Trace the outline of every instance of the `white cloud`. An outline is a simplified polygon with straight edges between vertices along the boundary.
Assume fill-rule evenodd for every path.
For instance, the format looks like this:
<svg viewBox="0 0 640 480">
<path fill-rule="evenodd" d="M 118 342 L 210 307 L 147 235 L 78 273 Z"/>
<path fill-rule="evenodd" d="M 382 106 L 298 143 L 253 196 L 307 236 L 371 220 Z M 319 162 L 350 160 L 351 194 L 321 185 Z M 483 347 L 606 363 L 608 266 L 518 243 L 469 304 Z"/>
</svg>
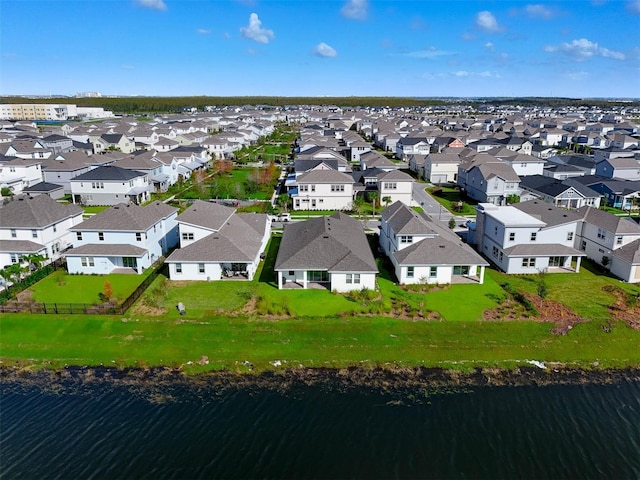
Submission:
<svg viewBox="0 0 640 480">
<path fill-rule="evenodd" d="M 430 80 L 438 78 L 441 79 L 450 78 L 454 77 L 463 79 L 464 78 L 487 78 L 498 79 L 502 77 L 496 72 L 486 71 L 475 72 L 464 70 L 459 70 L 453 72 L 447 73 L 429 74 L 431 73 L 424 74 L 423 77 Z"/>
<path fill-rule="evenodd" d="M 492 42 L 488 42 L 483 46 L 489 50 L 494 50 L 494 44 Z"/>
<path fill-rule="evenodd" d="M 640 14 L 640 0 L 631 0 L 633 1 L 629 1 L 627 5 L 627 9 L 630 13 L 635 14 Z"/>
<path fill-rule="evenodd" d="M 575 81 L 579 81 L 587 79 L 589 76 L 588 72 L 582 71 L 578 71 L 576 72 L 568 72 L 564 74 L 565 77 L 571 80 Z"/>
<path fill-rule="evenodd" d="M 556 46 L 546 46 L 545 51 L 553 53 L 559 52 L 564 54 L 577 61 L 584 61 L 597 56 L 619 60 L 625 60 L 625 55 L 621 52 L 612 50 L 599 46 L 596 42 L 592 42 L 587 39 L 583 38 L 568 43 L 566 42 Z"/>
<path fill-rule="evenodd" d="M 455 55 L 455 52 L 444 51 L 440 50 L 433 46 L 432 46 L 425 50 L 414 51 L 406 53 L 402 55 L 407 57 L 414 58 L 424 59 L 435 58 L 443 56 Z"/>
<path fill-rule="evenodd" d="M 347 0 L 346 4 L 341 8 L 341 12 L 344 17 L 352 19 L 361 20 L 365 19 L 367 17 L 368 5 L 368 0 Z"/>
<path fill-rule="evenodd" d="M 167 5 L 165 4 L 163 0 L 136 0 L 136 4 L 142 7 L 147 8 L 159 10 L 165 10 L 167 9 Z"/>
<path fill-rule="evenodd" d="M 553 13 L 550 9 L 543 5 L 539 4 L 531 4 L 525 6 L 524 10 L 527 15 L 534 18 L 538 18 L 549 19 L 553 17 Z"/>
<path fill-rule="evenodd" d="M 487 32 L 497 32 L 502 29 L 499 25 L 495 17 L 491 12 L 487 11 L 480 11 L 476 16 L 476 25 L 481 29 Z"/>
<path fill-rule="evenodd" d="M 457 77 L 467 77 L 471 74 L 467 71 L 456 71 L 458 72 L 453 72 L 453 75 Z"/>
<path fill-rule="evenodd" d="M 248 39 L 253 40 L 259 43 L 268 44 L 275 36 L 273 31 L 266 29 L 262 28 L 262 23 L 256 13 L 251 13 L 249 19 L 249 25 L 240 29 L 242 36 Z"/>
<path fill-rule="evenodd" d="M 335 49 L 323 42 L 321 42 L 314 48 L 313 52 L 316 56 L 323 57 L 336 57 L 337 53 Z"/>
<path fill-rule="evenodd" d="M 197 33 L 201 35 L 207 35 L 211 34 L 211 30 L 210 29 L 206 29 L 200 28 L 196 30 Z"/>
</svg>

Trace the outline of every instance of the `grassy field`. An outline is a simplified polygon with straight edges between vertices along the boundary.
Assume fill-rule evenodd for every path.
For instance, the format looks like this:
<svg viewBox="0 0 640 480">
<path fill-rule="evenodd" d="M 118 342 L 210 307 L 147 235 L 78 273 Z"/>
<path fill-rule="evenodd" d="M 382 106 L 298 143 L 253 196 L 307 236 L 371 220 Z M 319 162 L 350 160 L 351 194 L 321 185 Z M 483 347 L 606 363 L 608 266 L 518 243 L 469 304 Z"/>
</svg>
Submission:
<svg viewBox="0 0 640 480">
<path fill-rule="evenodd" d="M 440 366 L 463 369 L 479 366 L 511 367 L 524 364 L 530 359 L 585 367 L 596 361 L 603 367 L 618 367 L 640 364 L 640 333 L 619 322 L 610 333 L 606 333 L 594 322 L 577 325 L 567 336 L 550 335 L 549 324 L 529 322 L 416 322 L 384 317 L 353 316 L 273 320 L 241 317 L 213 316 L 199 320 L 188 316 L 179 320 L 132 316 L 122 318 L 89 316 L 72 319 L 40 315 L 10 315 L 0 319 L 1 332 L 0 343 L 4 365 L 16 361 L 38 366 L 90 365 L 143 366 L 155 365 L 182 366 L 190 372 L 214 369 L 247 370 L 241 362 L 250 361 L 257 371 L 273 368 L 270 362 L 281 361 L 284 367 L 344 367 L 352 365 L 373 366 L 389 364 L 408 366 Z M 203 355 L 208 357 L 209 365 L 187 367 L 188 362 L 197 362 Z"/>
</svg>

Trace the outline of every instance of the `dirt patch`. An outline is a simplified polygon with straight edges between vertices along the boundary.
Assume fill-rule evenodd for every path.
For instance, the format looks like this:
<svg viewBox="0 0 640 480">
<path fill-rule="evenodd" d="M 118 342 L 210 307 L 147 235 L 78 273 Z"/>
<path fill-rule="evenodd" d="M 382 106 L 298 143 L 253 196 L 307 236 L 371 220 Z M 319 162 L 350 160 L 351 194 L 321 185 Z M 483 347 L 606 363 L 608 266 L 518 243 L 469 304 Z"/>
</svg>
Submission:
<svg viewBox="0 0 640 480">
<path fill-rule="evenodd" d="M 133 315 L 148 316 L 161 316 L 167 313 L 167 308 L 160 308 L 147 305 L 142 302 L 138 302 L 132 307 L 131 311 Z"/>
<path fill-rule="evenodd" d="M 609 312 L 613 318 L 626 322 L 630 327 L 636 330 L 640 330 L 640 298 L 628 293 L 621 288 L 616 286 L 610 285 L 602 288 L 602 290 L 612 295 L 615 299 L 613 304 L 609 308 Z"/>
<path fill-rule="evenodd" d="M 29 289 L 27 289 L 20 292 L 16 295 L 16 300 L 19 302 L 32 302 L 33 300 L 33 296 L 34 292 Z"/>
<path fill-rule="evenodd" d="M 523 304 L 511 298 L 504 300 L 501 304 L 494 308 L 485 310 L 483 313 L 484 320 L 497 321 L 527 321 L 546 322 L 554 324 L 551 332 L 555 334 L 565 334 L 572 329 L 575 324 L 583 322 L 585 320 L 564 304 L 551 300 L 543 299 L 538 296 L 527 294 L 523 294 L 526 299 L 534 306 L 537 312 L 527 310 Z"/>
</svg>

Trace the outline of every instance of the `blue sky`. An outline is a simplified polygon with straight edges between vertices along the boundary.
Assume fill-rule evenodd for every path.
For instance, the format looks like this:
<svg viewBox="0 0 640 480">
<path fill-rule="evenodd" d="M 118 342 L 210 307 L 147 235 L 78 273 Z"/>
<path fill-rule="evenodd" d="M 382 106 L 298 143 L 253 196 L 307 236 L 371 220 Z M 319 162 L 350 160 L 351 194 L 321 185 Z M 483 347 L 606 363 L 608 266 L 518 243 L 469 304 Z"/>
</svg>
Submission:
<svg viewBox="0 0 640 480">
<path fill-rule="evenodd" d="M 640 0 L 509 1 L 307 0 L 0 0 L 0 94 L 68 94 L 98 90 L 104 95 L 156 95 L 375 96 L 462 97 L 495 96 L 640 97 Z"/>
</svg>

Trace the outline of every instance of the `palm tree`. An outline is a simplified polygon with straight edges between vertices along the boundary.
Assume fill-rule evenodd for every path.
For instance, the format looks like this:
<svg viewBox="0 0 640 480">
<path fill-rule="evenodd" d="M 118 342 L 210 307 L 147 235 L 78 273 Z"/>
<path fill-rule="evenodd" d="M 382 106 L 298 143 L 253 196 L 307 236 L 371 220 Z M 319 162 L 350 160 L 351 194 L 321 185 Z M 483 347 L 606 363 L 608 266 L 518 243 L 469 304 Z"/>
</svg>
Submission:
<svg viewBox="0 0 640 480">
<path fill-rule="evenodd" d="M 362 196 L 356 195 L 353 200 L 352 203 L 352 208 L 353 210 L 359 218 L 364 204 L 364 199 Z"/>
<path fill-rule="evenodd" d="M 382 200 L 385 204 L 385 207 L 389 207 L 387 206 L 391 203 L 392 199 L 390 196 L 384 196 L 382 199 Z"/>
<path fill-rule="evenodd" d="M 372 206 L 373 212 L 372 217 L 375 217 L 375 211 L 376 203 L 379 197 L 379 193 L 375 191 L 372 191 L 368 193 L 368 199 L 372 202 Z"/>
</svg>

